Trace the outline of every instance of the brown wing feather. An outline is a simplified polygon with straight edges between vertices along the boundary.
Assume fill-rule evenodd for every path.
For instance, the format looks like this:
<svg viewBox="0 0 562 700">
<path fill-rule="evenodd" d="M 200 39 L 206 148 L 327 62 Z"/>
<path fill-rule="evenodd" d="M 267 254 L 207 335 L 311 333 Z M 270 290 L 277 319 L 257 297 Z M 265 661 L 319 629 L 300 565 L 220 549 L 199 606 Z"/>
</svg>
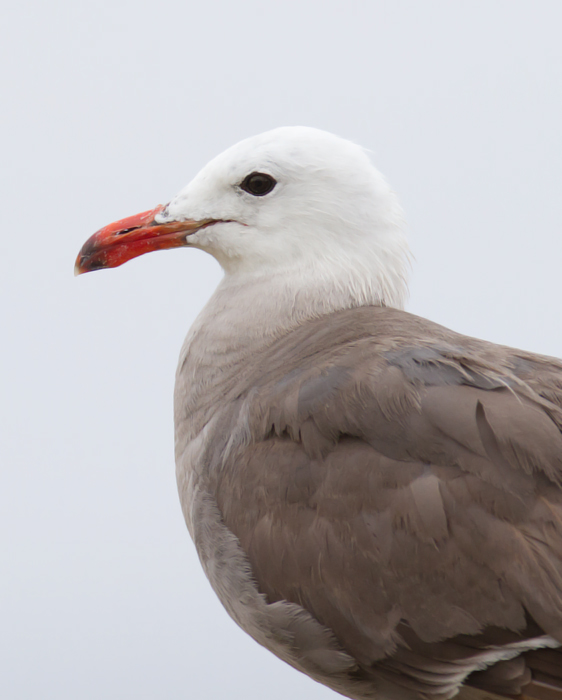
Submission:
<svg viewBox="0 0 562 700">
<path fill-rule="evenodd" d="M 406 313 L 388 309 L 370 308 L 342 312 L 303 326 L 271 347 L 240 380 L 229 412 L 223 416 L 211 461 L 217 466 L 216 497 L 225 523 L 237 536 L 249 558 L 257 584 L 270 601 L 286 600 L 301 605 L 334 633 L 344 649 L 358 661 L 362 672 L 426 694 L 450 697 L 463 682 L 493 693 L 546 698 L 544 688 L 562 698 L 562 653 L 549 649 L 527 651 L 534 645 L 562 640 L 562 362 L 464 337 Z"/>
</svg>

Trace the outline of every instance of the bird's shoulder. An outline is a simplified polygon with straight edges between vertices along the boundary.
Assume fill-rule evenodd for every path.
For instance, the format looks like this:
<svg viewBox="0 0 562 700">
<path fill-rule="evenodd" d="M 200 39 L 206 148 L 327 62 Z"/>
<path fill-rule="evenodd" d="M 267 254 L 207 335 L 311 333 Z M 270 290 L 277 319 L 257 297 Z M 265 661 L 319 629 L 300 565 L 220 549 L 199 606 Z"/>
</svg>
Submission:
<svg viewBox="0 0 562 700">
<path fill-rule="evenodd" d="M 381 419 L 386 430 L 420 416 L 446 421 L 450 403 L 479 405 L 485 400 L 490 413 L 501 412 L 507 420 L 530 421 L 530 430 L 539 424 L 554 437 L 562 428 L 562 361 L 465 336 L 425 319 L 403 311 L 384 307 L 360 307 L 334 313 L 303 324 L 257 353 L 240 374 L 231 394 L 235 408 L 229 415 L 236 422 L 242 414 L 254 442 L 274 434 L 286 434 L 300 440 L 313 422 L 316 431 L 332 442 L 340 436 L 364 437 Z"/>
</svg>

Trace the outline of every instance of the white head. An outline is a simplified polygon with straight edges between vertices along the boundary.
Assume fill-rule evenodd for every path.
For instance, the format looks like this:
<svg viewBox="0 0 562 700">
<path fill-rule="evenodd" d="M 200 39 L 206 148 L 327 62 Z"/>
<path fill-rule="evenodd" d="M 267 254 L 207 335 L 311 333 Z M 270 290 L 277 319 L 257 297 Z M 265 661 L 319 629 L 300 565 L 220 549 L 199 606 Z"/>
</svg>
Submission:
<svg viewBox="0 0 562 700">
<path fill-rule="evenodd" d="M 376 289 L 379 300 L 391 306 L 402 306 L 406 293 L 406 275 L 408 264 L 408 248 L 402 231 L 403 221 L 397 198 L 361 148 L 351 142 L 317 129 L 301 127 L 284 127 L 241 141 L 212 160 L 156 217 L 157 222 L 212 219 L 219 222 L 195 232 L 187 238 L 188 244 L 203 249 L 215 257 L 228 275 L 274 276 L 280 273 L 312 278 L 332 277 L 336 284 L 343 272 L 347 281 L 349 271 L 361 285 Z M 270 192 L 260 197 L 243 190 L 242 183 L 252 173 L 267 174 L 276 182 Z M 257 181 L 264 187 L 268 181 Z"/>
<path fill-rule="evenodd" d="M 329 290 L 352 297 L 352 305 L 375 304 L 402 307 L 406 296 L 406 279 L 409 263 L 407 245 L 402 231 L 403 221 L 397 198 L 361 148 L 346 140 L 313 128 L 285 126 L 242 141 L 215 158 L 165 208 L 157 210 L 149 222 L 153 230 L 171 231 L 181 244 L 199 248 L 212 254 L 223 268 L 227 277 L 241 282 L 257 278 L 282 279 L 285 288 Z M 134 218 L 121 222 L 120 236 L 140 227 L 130 225 Z M 104 262 L 88 267 L 80 262 L 79 271 L 112 265 L 104 258 Z M 249 182 L 247 177 L 256 172 L 267 176 Z M 180 243 L 162 244 L 154 247 L 174 247 Z"/>
</svg>

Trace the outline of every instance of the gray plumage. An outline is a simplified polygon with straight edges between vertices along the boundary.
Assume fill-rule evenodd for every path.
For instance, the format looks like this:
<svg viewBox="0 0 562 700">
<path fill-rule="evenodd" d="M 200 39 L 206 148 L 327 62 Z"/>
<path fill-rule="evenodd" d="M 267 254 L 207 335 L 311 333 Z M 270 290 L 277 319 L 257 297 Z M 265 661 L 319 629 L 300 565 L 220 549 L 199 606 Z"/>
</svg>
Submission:
<svg viewBox="0 0 562 700">
<path fill-rule="evenodd" d="M 460 335 L 402 311 L 378 306 L 344 310 L 306 322 L 252 354 L 252 362 L 222 372 L 219 387 L 207 387 L 212 416 L 205 424 L 195 460 L 191 451 L 177 453 L 179 475 L 189 474 L 189 492 L 181 491 L 197 548 L 218 596 L 243 628 L 290 663 L 351 698 L 436 696 L 452 697 L 463 683 L 501 694 L 546 697 L 537 690 L 539 678 L 562 686 L 562 654 L 554 649 L 562 640 L 562 363 L 554 359 L 502 347 Z M 188 355 L 180 366 L 176 395 L 177 444 L 184 445 L 200 416 L 185 413 L 192 373 Z"/>
</svg>

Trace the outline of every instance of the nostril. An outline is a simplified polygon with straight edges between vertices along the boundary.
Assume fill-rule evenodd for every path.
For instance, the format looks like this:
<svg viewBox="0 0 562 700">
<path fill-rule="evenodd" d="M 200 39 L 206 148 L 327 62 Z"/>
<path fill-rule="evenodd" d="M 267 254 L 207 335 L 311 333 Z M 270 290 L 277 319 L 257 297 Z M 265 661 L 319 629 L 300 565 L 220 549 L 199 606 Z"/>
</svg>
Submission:
<svg viewBox="0 0 562 700">
<path fill-rule="evenodd" d="M 116 235 L 124 235 L 134 230 L 138 227 L 130 227 L 132 228 L 128 228 L 120 230 L 116 232 Z"/>
</svg>

